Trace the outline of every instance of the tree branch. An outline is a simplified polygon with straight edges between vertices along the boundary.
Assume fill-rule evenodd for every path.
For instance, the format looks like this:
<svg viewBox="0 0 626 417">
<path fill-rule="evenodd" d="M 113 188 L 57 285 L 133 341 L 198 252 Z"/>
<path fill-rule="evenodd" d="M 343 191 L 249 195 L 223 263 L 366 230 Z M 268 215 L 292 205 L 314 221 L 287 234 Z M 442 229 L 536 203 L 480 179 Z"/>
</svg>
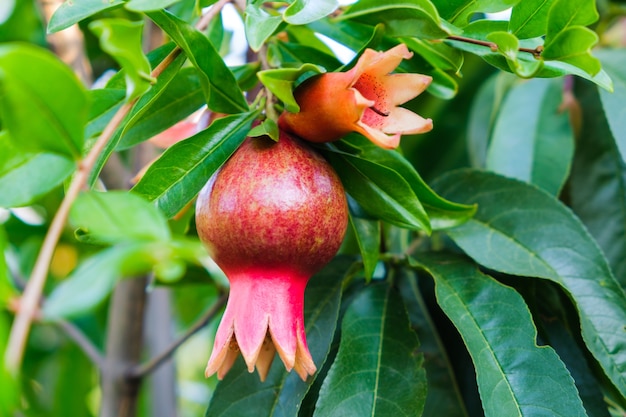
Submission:
<svg viewBox="0 0 626 417">
<path fill-rule="evenodd" d="M 460 36 L 449 36 L 445 39 L 451 40 L 483 46 L 487 47 L 494 52 L 498 51 L 499 47 L 496 43 L 492 42 L 479 40 Z M 543 50 L 543 46 L 538 46 L 534 49 L 526 48 L 518 48 L 518 51 L 532 54 L 535 58 L 539 58 Z"/>
</svg>

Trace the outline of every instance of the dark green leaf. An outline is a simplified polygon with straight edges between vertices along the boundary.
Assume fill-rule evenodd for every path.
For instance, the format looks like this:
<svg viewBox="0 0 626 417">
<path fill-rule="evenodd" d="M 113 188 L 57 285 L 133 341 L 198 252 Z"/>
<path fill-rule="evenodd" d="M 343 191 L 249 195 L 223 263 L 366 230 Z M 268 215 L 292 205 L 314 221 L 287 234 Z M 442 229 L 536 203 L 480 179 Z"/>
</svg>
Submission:
<svg viewBox="0 0 626 417">
<path fill-rule="evenodd" d="M 48 153 L 29 153 L 15 147 L 11 142 L 6 131 L 0 133 L 0 175 L 0 207 L 18 207 L 28 205 L 60 184 L 76 169 L 76 162 L 61 155 Z"/>
<path fill-rule="evenodd" d="M 86 92 L 71 70 L 47 50 L 25 44 L 0 44 L 0 118 L 4 127 L 8 130 L 14 144 L 30 152 L 48 152 L 57 153 L 77 159 L 81 157 L 83 148 L 83 127 L 87 118 L 88 104 Z"/>
<path fill-rule="evenodd" d="M 250 3 L 246 6 L 245 18 L 244 20 L 246 37 L 251 49 L 258 52 L 268 38 L 273 34 L 283 21 L 282 17 L 279 15 L 273 15 L 266 11 L 262 4 Z"/>
<path fill-rule="evenodd" d="M 142 52 L 142 42 L 143 22 L 133 22 L 123 19 L 110 18 L 94 21 L 89 24 L 90 30 L 99 37 L 101 48 L 114 58 L 120 65 L 124 71 L 126 83 L 126 97 L 128 101 L 138 97 L 146 92 L 156 80 L 150 74 L 151 69 L 149 61 Z"/>
<path fill-rule="evenodd" d="M 303 76 L 320 74 L 325 71 L 315 65 L 309 64 L 305 64 L 297 68 L 283 68 L 266 70 L 258 72 L 258 76 L 262 83 L 278 98 L 284 103 L 286 110 L 295 113 L 299 112 L 300 108 L 293 96 L 293 87 L 295 82 Z"/>
<path fill-rule="evenodd" d="M 449 255 L 435 256 L 423 254 L 417 262 L 435 278 L 437 302 L 460 333 L 474 363 L 479 390 L 486 417 L 517 416 L 529 416 L 539 412 L 545 415 L 566 417 L 587 416 L 571 376 L 552 348 L 545 346 L 539 347 L 536 342 L 537 332 L 523 298 L 514 290 L 481 273 L 475 265 L 464 259 Z"/>
<path fill-rule="evenodd" d="M 615 275 L 625 289 L 626 287 L 626 218 L 626 163 L 620 153 L 608 121 L 610 112 L 617 113 L 619 109 L 607 109 L 606 104 L 602 105 L 596 88 L 590 84 L 581 89 L 580 102 L 582 106 L 582 130 L 578 138 L 571 176 L 570 200 L 572 208 L 585 224 L 597 241 L 607 257 Z M 624 102 L 615 102 L 614 105 L 624 108 Z M 600 97 L 604 94 L 600 90 Z"/>
<path fill-rule="evenodd" d="M 612 93 L 604 90 L 600 90 L 600 96 L 602 103 L 610 129 L 620 151 L 623 160 L 626 161 L 626 120 L 624 103 L 626 103 L 626 75 L 623 70 L 626 66 L 626 50 L 622 49 L 617 49 L 611 50 L 605 49 L 597 52 L 604 68 L 613 81 L 614 85 L 614 90 Z"/>
<path fill-rule="evenodd" d="M 181 0 L 128 0 L 125 5 L 125 8 L 129 10 L 140 12 L 152 11 L 166 8 Z"/>
<path fill-rule="evenodd" d="M 208 128 L 187 139 L 172 146 L 156 161 L 149 168 L 141 180 L 132 190 L 138 194 L 153 202 L 164 212 L 167 217 L 172 217 L 182 209 L 200 190 L 206 183 L 211 176 L 232 154 L 243 141 L 259 111 L 255 111 L 225 117 L 214 121 Z"/>
<path fill-rule="evenodd" d="M 469 170 L 462 170 L 445 176 L 438 181 L 436 187 L 444 196 L 466 203 L 477 203 L 479 208 L 475 216 L 463 225 L 448 231 L 449 236 L 469 255 L 485 267 L 514 275 L 544 278 L 560 284 L 571 296 L 579 312 L 583 339 L 589 349 L 612 382 L 622 394 L 626 394 L 626 335 L 623 328 L 626 321 L 626 296 L 611 272 L 608 263 L 595 242 L 578 219 L 554 197 L 530 185 L 488 173 Z"/>
<path fill-rule="evenodd" d="M 248 106 L 234 76 L 208 38 L 185 22 L 164 10 L 160 11 L 147 12 L 148 17 L 164 30 L 185 53 L 191 62 L 200 72 L 201 76 L 200 80 L 207 98 L 207 107 L 216 112 L 229 113 L 237 113 L 248 110 Z"/>
<path fill-rule="evenodd" d="M 562 100 L 563 80 L 534 79 L 514 86 L 507 95 L 498 113 L 487 158 L 487 168 L 501 174 L 535 184 L 554 195 L 558 195 L 568 175 L 574 148 L 574 140 L 568 112 L 560 110 Z"/>
<path fill-rule="evenodd" d="M 52 16 L 48 25 L 48 32 L 51 33 L 57 32 L 83 20 L 100 12 L 113 9 L 124 4 L 124 0 L 109 0 L 105 1 L 99 0 L 82 0 L 78 1 L 70 0 L 66 0 L 55 12 Z"/>
<path fill-rule="evenodd" d="M 376 267 L 379 261 L 380 254 L 381 234 L 381 226 L 379 221 L 358 217 L 354 215 L 350 215 L 349 220 L 355 235 L 363 263 L 365 279 L 370 280 L 374 273 Z"/>
<path fill-rule="evenodd" d="M 256 374 L 249 374 L 243 360 L 239 359 L 218 385 L 206 414 L 207 417 L 256 417 L 260 416 L 285 417 L 297 416 L 300 405 L 314 379 L 310 378 L 306 383 L 302 382 L 295 372 L 287 373 L 279 359 L 275 359 L 265 382 L 261 382 Z M 315 364 L 320 370 L 328 354 L 337 322 L 341 297 L 343 278 L 353 261 L 346 257 L 338 257 L 311 279 L 306 289 L 304 314 L 308 345 Z"/>
<path fill-rule="evenodd" d="M 287 7 L 283 13 L 283 17 L 285 21 L 293 25 L 303 25 L 320 19 L 332 13 L 338 6 L 337 0 L 296 0 Z"/>
<path fill-rule="evenodd" d="M 521 39 L 538 37 L 546 34 L 548 22 L 548 12 L 554 0 L 524 0 L 516 4 L 512 9 L 509 25 L 509 31 L 514 35 Z"/>
<path fill-rule="evenodd" d="M 170 232 L 166 220 L 158 209 L 138 195 L 122 191 L 99 192 L 90 190 L 79 195 L 72 207 L 70 215 L 71 223 L 78 228 L 77 234 L 81 240 L 93 243 L 113 243 L 138 240 L 153 241 L 167 241 L 170 237 Z"/>
<path fill-rule="evenodd" d="M 463 63 L 463 54 L 458 50 L 440 42 L 431 42 L 416 38 L 403 38 L 402 42 L 406 44 L 410 49 L 421 56 L 434 67 L 440 70 L 454 72 L 455 74 L 459 73 Z"/>
<path fill-rule="evenodd" d="M 341 340 L 338 354 L 325 379 L 320 392 L 314 416 L 332 417 L 337 416 L 385 416 L 396 417 L 421 415 L 426 397 L 426 374 L 422 366 L 423 360 L 422 354 L 417 352 L 419 344 L 416 335 L 410 328 L 408 317 L 401 298 L 387 283 L 381 283 L 367 287 L 361 291 L 349 306 L 342 321 Z"/>
</svg>

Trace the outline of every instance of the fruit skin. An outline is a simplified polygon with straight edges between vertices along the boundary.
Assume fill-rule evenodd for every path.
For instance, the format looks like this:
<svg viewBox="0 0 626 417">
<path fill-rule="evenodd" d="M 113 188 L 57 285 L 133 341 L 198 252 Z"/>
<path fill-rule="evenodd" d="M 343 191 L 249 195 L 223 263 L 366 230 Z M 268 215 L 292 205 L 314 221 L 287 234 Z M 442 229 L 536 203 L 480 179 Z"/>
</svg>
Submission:
<svg viewBox="0 0 626 417">
<path fill-rule="evenodd" d="M 307 346 L 303 320 L 304 291 L 309 278 L 333 258 L 342 242 L 347 225 L 348 213 L 344 190 L 334 170 L 321 156 L 291 135 L 281 132 L 278 143 L 266 137 L 247 139 L 200 193 L 196 206 L 196 225 L 200 239 L 204 242 L 213 258 L 229 279 L 231 287 L 228 303 L 216 335 L 213 351 L 206 370 L 207 376 L 217 372 L 220 380 L 230 368 L 240 350 L 251 373 L 256 365 L 262 380 L 266 377 L 276 348 L 288 371 L 294 368 L 303 380 L 316 370 Z"/>
</svg>

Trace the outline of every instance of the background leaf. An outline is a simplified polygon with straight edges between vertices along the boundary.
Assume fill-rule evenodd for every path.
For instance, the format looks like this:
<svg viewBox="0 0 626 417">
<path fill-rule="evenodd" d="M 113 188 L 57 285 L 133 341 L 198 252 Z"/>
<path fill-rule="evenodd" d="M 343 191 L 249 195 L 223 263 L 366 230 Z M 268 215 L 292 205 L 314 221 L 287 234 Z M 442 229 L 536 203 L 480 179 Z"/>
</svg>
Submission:
<svg viewBox="0 0 626 417">
<path fill-rule="evenodd" d="M 58 8 L 52 16 L 48 25 L 48 32 L 52 33 L 57 32 L 98 13 L 116 8 L 124 4 L 124 0 L 108 0 L 104 2 L 101 0 L 81 0 L 79 1 L 64 1 Z"/>
<path fill-rule="evenodd" d="M 612 135 L 616 142 L 623 160 L 626 161 L 626 110 L 623 104 L 626 99 L 626 76 L 623 69 L 626 64 L 626 50 L 612 50 L 605 49 L 597 51 L 597 56 L 601 61 L 604 68 L 613 81 L 614 91 L 610 92 L 605 90 L 600 90 L 600 97 Z"/>
<path fill-rule="evenodd" d="M 438 303 L 460 332 L 474 362 L 480 394 L 486 417 L 513 416 L 531 416 L 540 413 L 564 417 L 587 416 L 571 376 L 552 348 L 536 344 L 537 331 L 522 297 L 512 289 L 479 272 L 476 266 L 460 258 L 445 255 L 434 257 L 423 255 L 416 261 L 434 277 Z"/>
<path fill-rule="evenodd" d="M 626 321 L 626 296 L 612 274 L 604 256 L 593 239 L 575 216 L 553 197 L 529 185 L 492 174 L 468 170 L 461 170 L 447 175 L 436 182 L 436 188 L 445 196 L 467 203 L 476 202 L 479 208 L 475 216 L 461 226 L 451 229 L 447 233 L 468 255 L 487 268 L 514 275 L 544 278 L 560 284 L 572 297 L 579 314 L 584 342 L 611 381 L 622 394 L 626 393 L 626 351 L 621 347 L 626 345 L 626 334 L 623 330 L 623 325 Z M 602 310 L 598 309 L 598 300 L 602 300 Z"/>
<path fill-rule="evenodd" d="M 382 283 L 365 287 L 349 306 L 342 321 L 341 340 L 338 354 L 322 386 L 314 415 L 327 417 L 348 415 L 393 416 L 409 416 L 420 415 L 423 409 L 426 395 L 426 375 L 422 366 L 423 356 L 417 353 L 418 341 L 414 332 L 409 329 L 408 317 L 400 297 L 389 285 Z"/>
</svg>

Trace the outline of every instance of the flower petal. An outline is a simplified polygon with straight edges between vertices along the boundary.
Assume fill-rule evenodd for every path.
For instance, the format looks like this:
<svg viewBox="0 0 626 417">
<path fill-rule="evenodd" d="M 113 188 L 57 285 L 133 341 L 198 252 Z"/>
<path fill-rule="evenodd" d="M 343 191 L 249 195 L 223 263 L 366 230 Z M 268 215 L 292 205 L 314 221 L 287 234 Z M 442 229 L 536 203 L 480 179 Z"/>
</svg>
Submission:
<svg viewBox="0 0 626 417">
<path fill-rule="evenodd" d="M 377 52 L 370 49 L 366 49 L 359 60 L 357 64 L 362 71 L 360 73 L 366 73 L 376 77 L 384 76 L 390 73 L 397 68 L 404 59 L 410 59 L 413 55 L 404 44 L 399 44 L 393 48 L 384 52 Z"/>
<path fill-rule="evenodd" d="M 383 148 L 388 149 L 394 149 L 398 147 L 400 140 L 401 135 L 399 134 L 392 135 L 390 136 L 384 133 L 380 130 L 373 128 L 364 123 L 360 121 L 355 125 L 355 131 L 362 134 L 375 144 Z"/>
<path fill-rule="evenodd" d="M 425 119 L 417 114 L 407 109 L 400 107 L 395 107 L 387 118 L 385 118 L 385 123 L 382 127 L 382 131 L 389 134 L 411 134 L 424 133 L 432 130 L 433 124 L 431 119 Z"/>
<path fill-rule="evenodd" d="M 388 100 L 389 106 L 395 106 L 406 102 L 416 97 L 424 91 L 432 81 L 432 77 L 420 74 L 394 74 L 387 76 L 383 79 L 384 87 L 383 87 Z"/>
</svg>

